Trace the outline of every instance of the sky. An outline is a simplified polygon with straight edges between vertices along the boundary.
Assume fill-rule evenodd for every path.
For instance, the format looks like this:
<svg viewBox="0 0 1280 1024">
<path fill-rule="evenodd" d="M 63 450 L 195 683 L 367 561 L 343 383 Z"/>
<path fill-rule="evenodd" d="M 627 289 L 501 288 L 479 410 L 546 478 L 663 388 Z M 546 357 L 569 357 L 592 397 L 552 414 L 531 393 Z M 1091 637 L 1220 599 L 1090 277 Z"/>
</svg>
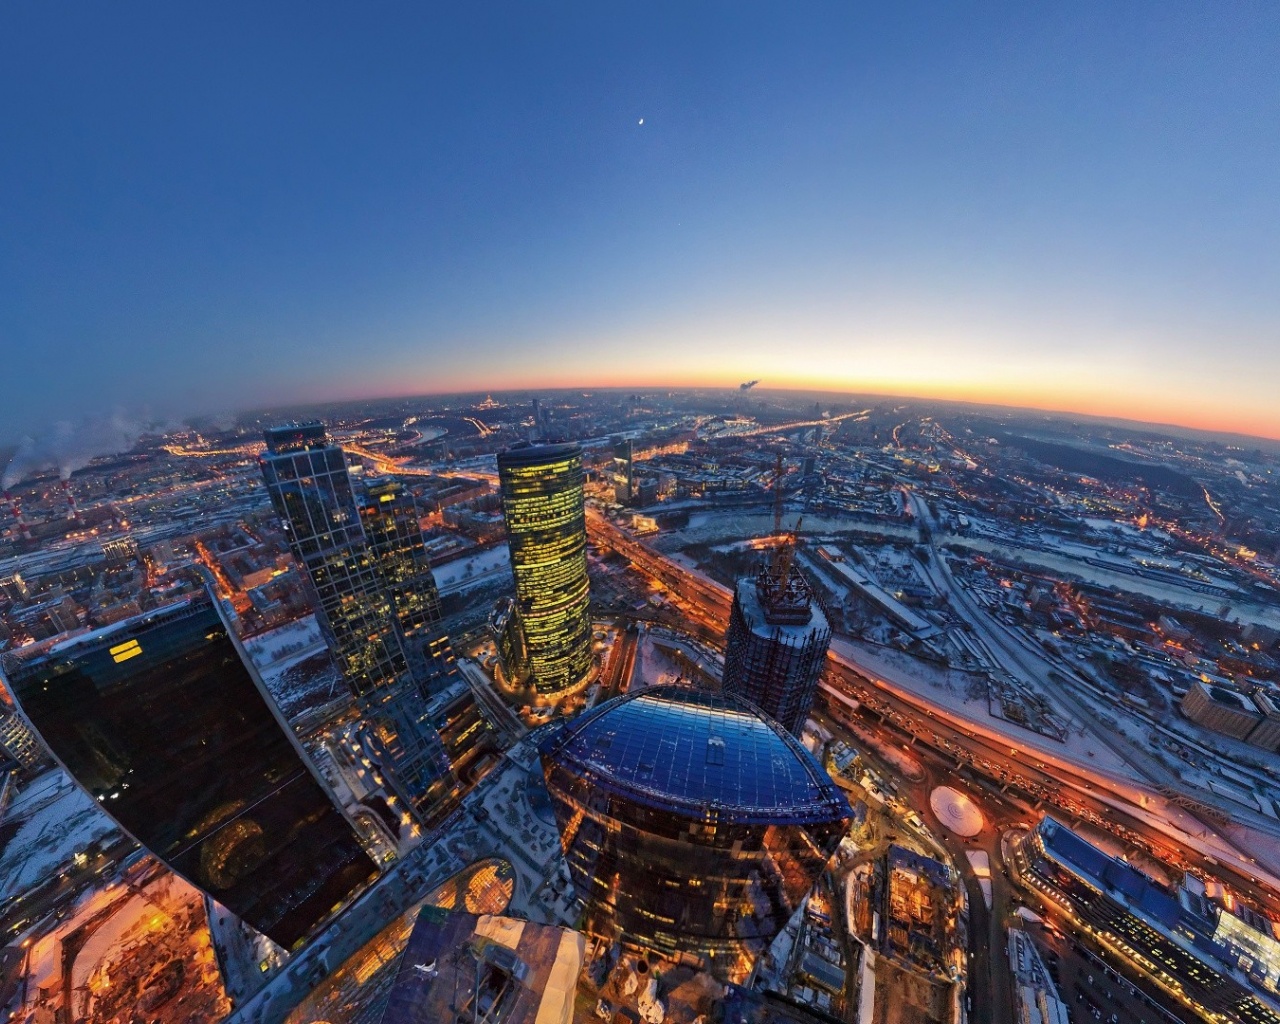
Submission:
<svg viewBox="0 0 1280 1024">
<path fill-rule="evenodd" d="M 1280 436 L 1280 6 L 1273 3 L 870 4 L 826 3 L 116 4 L 10 0 L 0 17 L 0 442 L 66 419 L 133 413 L 169 417 L 346 397 L 564 386 L 735 385 L 739 382 L 988 401 Z"/>
</svg>

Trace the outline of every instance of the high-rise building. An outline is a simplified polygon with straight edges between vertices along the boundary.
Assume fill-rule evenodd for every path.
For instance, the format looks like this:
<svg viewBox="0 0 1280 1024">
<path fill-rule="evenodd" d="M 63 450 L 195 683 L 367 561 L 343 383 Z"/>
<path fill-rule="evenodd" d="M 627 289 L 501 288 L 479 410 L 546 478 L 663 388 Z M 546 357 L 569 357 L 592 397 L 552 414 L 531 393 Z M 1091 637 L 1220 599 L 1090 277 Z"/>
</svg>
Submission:
<svg viewBox="0 0 1280 1024">
<path fill-rule="evenodd" d="M 27 660 L 11 659 L 6 671 L 11 689 L 23 713 L 73 779 L 130 835 L 187 880 L 287 950 L 305 938 L 372 880 L 377 871 L 270 698 L 214 600 L 203 595 L 61 643 Z"/>
<path fill-rule="evenodd" d="M 755 704 L 794 734 L 799 735 L 811 707 L 832 634 L 828 621 L 812 590 L 795 563 L 793 541 L 785 542 L 755 576 L 738 580 L 735 590 L 727 636 L 722 688 Z"/>
<path fill-rule="evenodd" d="M 709 955 L 720 977 L 740 981 L 758 955 L 782 929 L 811 888 L 845 832 L 851 813 L 845 797 L 801 743 L 751 706 L 733 696 L 672 686 L 653 686 L 618 697 L 559 726 L 539 744 L 542 765 L 575 890 L 586 903 L 588 930 L 634 948 Z"/>
<path fill-rule="evenodd" d="M 383 584 L 378 563 L 365 536 L 357 498 L 341 448 L 331 442 L 322 423 L 309 423 L 268 429 L 261 469 L 271 500 L 287 534 L 292 553 L 302 567 L 314 593 L 317 615 L 346 680 L 358 696 L 396 685 L 408 670 L 409 660 L 389 592 Z"/>
<path fill-rule="evenodd" d="M 576 443 L 514 447 L 498 455 L 500 486 L 516 593 L 517 615 L 522 630 L 534 684 L 540 693 L 555 694 L 583 682 L 592 665 L 582 451 Z"/>
<path fill-rule="evenodd" d="M 508 597 L 500 600 L 489 617 L 489 628 L 494 639 L 502 671 L 510 682 L 521 682 L 527 677 L 528 659 L 523 635 L 516 612 L 515 601 Z"/>
<path fill-rule="evenodd" d="M 439 602 L 412 500 L 395 481 L 376 481 L 362 493 L 353 486 L 341 448 L 331 442 L 322 423 L 307 423 L 268 428 L 261 466 L 267 489 L 288 536 L 293 556 L 302 566 L 314 596 L 318 620 L 349 686 L 358 698 L 379 763 L 390 785 L 422 816 L 427 795 L 447 767 L 438 737 L 427 724 L 426 700 L 453 662 L 447 641 L 432 629 L 439 618 Z"/>
<path fill-rule="evenodd" d="M 614 443 L 612 462 L 613 471 L 612 476 L 616 503 L 623 505 L 630 505 L 635 498 L 634 487 L 634 468 L 633 447 L 631 439 L 621 439 Z"/>
<path fill-rule="evenodd" d="M 418 507 L 411 493 L 398 480 L 384 478 L 368 481 L 359 496 L 359 511 L 366 538 L 385 592 L 389 596 L 414 678 L 431 682 L 430 689 L 438 689 L 440 681 L 449 677 L 454 669 L 454 656 L 448 640 L 438 629 L 441 615 L 439 594 L 422 534 Z"/>
</svg>

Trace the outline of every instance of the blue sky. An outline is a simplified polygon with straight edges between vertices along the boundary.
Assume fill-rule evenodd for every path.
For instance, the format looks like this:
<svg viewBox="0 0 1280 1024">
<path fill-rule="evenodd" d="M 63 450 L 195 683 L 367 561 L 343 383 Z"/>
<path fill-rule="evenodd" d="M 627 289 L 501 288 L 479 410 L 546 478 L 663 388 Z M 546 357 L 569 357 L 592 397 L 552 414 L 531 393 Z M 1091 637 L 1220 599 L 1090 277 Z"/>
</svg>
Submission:
<svg viewBox="0 0 1280 1024">
<path fill-rule="evenodd" d="M 567 384 L 735 383 L 745 380 L 1010 402 L 1280 434 L 1280 187 L 1280 7 L 1270 4 L 873 5 L 795 4 L 158 5 L 26 4 L 0 6 L 0 341 L 8 385 L 0 411 L 0 440 L 57 420 L 125 408 L 171 415 L 328 397 Z"/>
</svg>

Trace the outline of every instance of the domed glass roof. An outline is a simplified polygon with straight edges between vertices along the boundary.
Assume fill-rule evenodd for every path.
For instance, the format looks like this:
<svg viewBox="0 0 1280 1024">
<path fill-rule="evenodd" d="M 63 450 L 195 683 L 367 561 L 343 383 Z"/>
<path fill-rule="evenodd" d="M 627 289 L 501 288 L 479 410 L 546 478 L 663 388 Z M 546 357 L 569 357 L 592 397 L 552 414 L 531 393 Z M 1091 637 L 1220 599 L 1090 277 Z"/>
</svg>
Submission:
<svg viewBox="0 0 1280 1024">
<path fill-rule="evenodd" d="M 543 753 L 573 766 L 600 787 L 632 794 L 642 802 L 663 807 L 679 806 L 705 816 L 762 821 L 820 821 L 849 815 L 848 802 L 807 750 L 790 734 L 751 705 L 733 696 L 673 686 L 659 686 L 631 692 L 572 720 L 542 744 Z"/>
</svg>

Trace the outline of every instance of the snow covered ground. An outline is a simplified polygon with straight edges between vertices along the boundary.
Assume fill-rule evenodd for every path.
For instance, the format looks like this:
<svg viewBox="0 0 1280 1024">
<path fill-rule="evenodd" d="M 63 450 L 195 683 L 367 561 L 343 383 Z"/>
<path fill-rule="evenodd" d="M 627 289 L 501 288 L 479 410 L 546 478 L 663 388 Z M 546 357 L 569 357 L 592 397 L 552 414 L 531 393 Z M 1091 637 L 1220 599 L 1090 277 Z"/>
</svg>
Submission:
<svg viewBox="0 0 1280 1024">
<path fill-rule="evenodd" d="M 5 815 L 4 824 L 17 824 L 17 830 L 0 851 L 0 900 L 37 885 L 72 862 L 75 856 L 96 840 L 119 835 L 119 830 L 97 804 L 58 767 L 44 774 L 18 795 Z"/>
<path fill-rule="evenodd" d="M 440 592 L 464 590 L 509 569 L 509 551 L 506 544 L 498 544 L 485 550 L 443 563 L 432 570 Z"/>
<path fill-rule="evenodd" d="M 345 685 L 329 653 L 314 615 L 307 615 L 272 631 L 253 637 L 245 645 L 267 688 L 287 719 L 291 719 L 306 710 L 324 704 L 345 692 Z"/>
<path fill-rule="evenodd" d="M 314 615 L 306 615 L 278 628 L 258 635 L 246 641 L 245 646 L 255 664 L 262 670 L 282 660 L 324 646 L 319 626 Z"/>
</svg>

